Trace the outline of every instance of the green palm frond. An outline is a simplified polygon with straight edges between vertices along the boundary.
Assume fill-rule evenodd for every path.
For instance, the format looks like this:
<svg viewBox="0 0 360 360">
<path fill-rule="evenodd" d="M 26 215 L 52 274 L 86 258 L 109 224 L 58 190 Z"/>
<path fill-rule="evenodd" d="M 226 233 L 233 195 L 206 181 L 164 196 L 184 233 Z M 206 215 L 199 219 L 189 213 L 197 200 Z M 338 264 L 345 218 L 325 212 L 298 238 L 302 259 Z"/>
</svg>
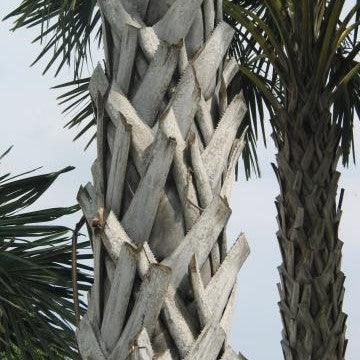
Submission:
<svg viewBox="0 0 360 360">
<path fill-rule="evenodd" d="M 252 173 L 260 175 L 260 168 L 257 156 L 256 147 L 260 134 L 265 146 L 267 142 L 265 132 L 265 128 L 264 124 L 265 120 L 265 108 L 271 112 L 271 107 L 266 98 L 262 96 L 260 89 L 251 81 L 247 77 L 240 74 L 233 82 L 236 88 L 233 92 L 235 93 L 242 90 L 244 95 L 245 101 L 249 110 L 244 119 L 242 127 L 247 128 L 246 139 L 246 144 L 242 154 L 246 178 L 250 177 Z M 261 55 L 261 50 L 254 39 L 244 26 L 241 25 L 224 6 L 224 13 L 226 21 L 233 26 L 236 31 L 235 36 L 230 49 L 230 56 L 235 57 L 240 66 L 246 66 L 246 69 L 255 74 L 261 74 L 266 75 L 270 68 L 267 59 Z M 246 10 L 259 16 L 265 11 L 261 1 L 237 0 L 236 3 Z"/>
<path fill-rule="evenodd" d="M 91 57 L 91 40 L 97 37 L 101 38 L 100 21 L 100 14 L 97 8 L 95 0 L 25 0 L 9 14 L 4 19 L 14 19 L 14 25 L 13 30 L 24 28 L 36 28 L 39 34 L 34 38 L 33 42 L 42 44 L 43 49 L 34 61 L 35 63 L 44 58 L 47 62 L 44 69 L 45 74 L 51 67 L 56 66 L 55 75 L 59 73 L 65 64 L 74 66 L 74 78 L 80 76 L 84 65 Z"/>
<path fill-rule="evenodd" d="M 64 106 L 63 113 L 70 117 L 70 120 L 66 123 L 65 127 L 69 129 L 82 126 L 80 130 L 75 137 L 74 141 L 76 140 L 86 133 L 88 133 L 90 129 L 94 131 L 86 147 L 86 149 L 96 137 L 95 128 L 96 121 L 90 95 L 88 90 L 90 78 L 83 78 L 79 79 L 75 79 L 69 82 L 55 86 L 54 89 L 65 89 L 67 90 L 58 97 L 59 105 Z"/>
<path fill-rule="evenodd" d="M 344 165 L 348 164 L 351 153 L 354 155 L 353 126 L 354 114 L 359 113 L 360 105 L 359 101 L 360 85 L 358 56 L 360 52 L 359 36 L 360 2 L 358 0 L 349 13 L 344 14 L 344 1 L 336 0 L 315 2 L 303 1 L 279 1 L 267 0 L 252 2 L 244 0 L 224 0 L 224 10 L 237 31 L 236 42 L 233 46 L 235 54 L 245 53 L 243 49 L 247 45 L 251 54 L 247 61 L 242 61 L 238 55 L 241 73 L 261 96 L 256 103 L 258 107 L 261 106 L 260 99 L 270 108 L 270 115 L 272 119 L 283 110 L 290 112 L 296 111 L 295 106 L 306 98 L 305 109 L 310 111 L 315 104 L 322 103 L 328 107 L 332 107 L 332 121 L 337 124 L 341 130 L 340 148 Z M 263 117 L 259 116 L 255 119 L 263 124 Z"/>
<path fill-rule="evenodd" d="M 72 231 L 66 227 L 50 223 L 54 220 L 77 211 L 79 206 L 63 208 L 53 208 L 35 211 L 23 211 L 32 204 L 48 189 L 58 176 L 72 169 L 69 167 L 57 172 L 18 179 L 2 178 L 0 185 L 0 342 L 0 359 L 77 359 L 78 357 L 74 335 L 75 314 L 73 302 L 72 277 L 71 246 Z M 91 278 L 86 274 L 92 269 L 83 264 L 78 264 L 78 290 L 88 290 Z M 86 249 L 89 245 L 87 241 L 80 241 L 77 249 Z M 85 250 L 78 257 L 83 260 L 91 258 Z M 85 310 L 85 303 L 80 303 L 81 310 Z"/>
</svg>

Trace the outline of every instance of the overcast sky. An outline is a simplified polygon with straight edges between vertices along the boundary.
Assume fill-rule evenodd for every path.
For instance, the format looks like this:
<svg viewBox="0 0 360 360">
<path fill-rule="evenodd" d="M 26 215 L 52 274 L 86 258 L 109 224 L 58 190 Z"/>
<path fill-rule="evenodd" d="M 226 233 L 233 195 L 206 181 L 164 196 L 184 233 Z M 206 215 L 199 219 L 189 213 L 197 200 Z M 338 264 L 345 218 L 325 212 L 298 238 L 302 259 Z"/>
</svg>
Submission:
<svg viewBox="0 0 360 360">
<path fill-rule="evenodd" d="M 90 180 L 90 167 L 95 155 L 94 147 L 83 152 L 86 139 L 73 143 L 71 138 L 76 134 L 62 128 L 65 119 L 56 103 L 56 93 L 49 87 L 68 80 L 72 74 L 64 74 L 59 78 L 55 79 L 50 75 L 41 78 L 41 67 L 28 68 L 40 48 L 30 44 L 32 37 L 28 32 L 22 31 L 12 34 L 8 31 L 10 22 L 0 23 L 0 77 L 1 135 L 0 152 L 13 144 L 14 149 L 1 165 L 1 173 L 6 171 L 19 172 L 43 165 L 43 171 L 54 171 L 69 165 L 77 166 L 75 170 L 62 176 L 43 199 L 39 202 L 38 207 L 73 205 L 78 187 Z M 246 233 L 251 249 L 251 254 L 241 271 L 239 278 L 238 302 L 235 316 L 232 342 L 234 349 L 240 351 L 251 360 L 277 360 L 282 358 L 280 343 L 282 328 L 277 305 L 279 298 L 275 284 L 279 281 L 277 267 L 281 262 L 275 235 L 276 229 L 274 198 L 278 193 L 278 186 L 269 164 L 274 158 L 275 151 L 271 143 L 267 150 L 260 146 L 259 151 L 262 174 L 262 178 L 246 182 L 243 177 L 235 185 L 231 201 L 233 212 L 228 231 L 228 237 L 234 239 L 242 230 Z M 343 219 L 340 231 L 341 238 L 344 242 L 343 259 L 343 270 L 347 276 L 346 283 L 345 312 L 349 314 L 347 335 L 349 339 L 347 360 L 358 360 L 360 351 L 360 306 L 355 304 L 360 304 L 360 245 L 359 241 L 360 187 L 360 168 L 352 166 L 348 169 L 341 169 L 343 174 L 341 184 L 346 190 Z M 2 0 L 1 19 L 15 2 L 10 0 Z M 358 124 L 355 130 L 357 150 L 360 148 L 360 132 Z M 71 227 L 76 221 L 76 216 L 62 221 Z"/>
</svg>

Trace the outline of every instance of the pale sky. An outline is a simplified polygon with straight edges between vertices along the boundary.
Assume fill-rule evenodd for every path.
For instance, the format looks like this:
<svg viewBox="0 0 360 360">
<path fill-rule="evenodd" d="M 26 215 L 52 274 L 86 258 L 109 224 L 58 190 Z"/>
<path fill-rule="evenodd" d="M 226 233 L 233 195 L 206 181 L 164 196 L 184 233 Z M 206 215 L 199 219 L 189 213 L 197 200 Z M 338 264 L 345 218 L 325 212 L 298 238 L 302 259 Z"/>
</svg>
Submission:
<svg viewBox="0 0 360 360">
<path fill-rule="evenodd" d="M 76 170 L 61 177 L 42 200 L 38 203 L 38 207 L 65 206 L 74 204 L 76 193 L 80 185 L 90 180 L 90 167 L 95 155 L 94 147 L 84 152 L 85 139 L 73 143 L 72 138 L 75 133 L 62 128 L 65 119 L 56 103 L 56 93 L 50 87 L 70 79 L 71 73 L 65 74 L 55 80 L 51 75 L 41 77 L 41 67 L 28 68 L 30 64 L 37 54 L 39 48 L 30 44 L 32 36 L 29 32 L 20 31 L 12 34 L 8 31 L 10 22 L 0 23 L 0 43 L 2 51 L 0 57 L 0 77 L 1 137 L 0 152 L 12 144 L 15 148 L 1 165 L 1 172 L 10 170 L 15 173 L 43 165 L 43 172 L 54 171 L 69 165 L 76 165 Z M 282 358 L 280 343 L 282 326 L 277 305 L 279 299 L 276 284 L 279 280 L 277 266 L 281 263 L 275 233 L 277 229 L 274 200 L 278 192 L 278 186 L 270 165 L 274 158 L 275 151 L 271 143 L 267 149 L 259 148 L 259 154 L 263 178 L 245 181 L 243 176 L 235 185 L 231 202 L 233 213 L 228 229 L 228 239 L 234 239 L 242 231 L 246 233 L 251 249 L 251 253 L 240 273 L 238 284 L 239 289 L 232 341 L 234 349 L 240 351 L 251 360 L 278 360 Z M 360 249 L 358 224 L 360 211 L 360 168 L 352 165 L 349 169 L 340 169 L 343 174 L 340 185 L 346 189 L 340 235 L 344 242 L 343 255 L 343 270 L 347 277 L 346 281 L 345 312 L 349 315 L 347 336 L 349 340 L 347 360 L 358 360 L 360 351 L 360 307 L 355 304 L 360 304 Z M 1 18 L 10 10 L 15 2 L 11 0 L 2 0 Z M 355 130 L 357 150 L 360 148 L 360 130 L 358 122 Z M 77 216 L 61 221 L 73 227 Z"/>
</svg>

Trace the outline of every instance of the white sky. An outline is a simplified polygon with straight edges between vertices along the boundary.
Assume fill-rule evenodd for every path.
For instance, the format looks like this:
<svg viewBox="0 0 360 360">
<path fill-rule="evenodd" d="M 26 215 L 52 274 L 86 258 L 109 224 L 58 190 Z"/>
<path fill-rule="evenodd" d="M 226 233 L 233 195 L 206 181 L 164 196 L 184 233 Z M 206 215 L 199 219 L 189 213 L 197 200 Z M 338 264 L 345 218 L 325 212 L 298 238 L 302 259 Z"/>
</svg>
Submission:
<svg viewBox="0 0 360 360">
<path fill-rule="evenodd" d="M 0 152 L 13 144 L 14 149 L 1 166 L 0 171 L 19 172 L 43 165 L 43 171 L 54 171 L 71 164 L 76 166 L 76 170 L 62 176 L 43 199 L 39 202 L 38 206 L 66 206 L 74 203 L 77 190 L 81 184 L 85 184 L 90 178 L 90 167 L 95 154 L 94 147 L 83 153 L 85 140 L 72 143 L 73 132 L 61 128 L 65 122 L 56 103 L 56 94 L 49 87 L 68 80 L 71 74 L 65 74 L 60 78 L 54 80 L 51 76 L 41 77 L 41 67 L 28 68 L 39 49 L 29 43 L 33 37 L 27 32 L 9 33 L 10 22 L 0 23 L 0 42 L 2 51 L 0 57 L 0 75 L 1 137 Z M 251 247 L 251 254 L 240 273 L 239 282 L 238 303 L 234 321 L 234 329 L 232 341 L 233 347 L 252 360 L 277 360 L 282 358 L 280 345 L 281 323 L 277 303 L 279 298 L 276 287 L 279 278 L 276 267 L 281 263 L 275 234 L 276 228 L 274 199 L 278 192 L 278 186 L 269 163 L 273 160 L 275 151 L 271 143 L 267 150 L 260 147 L 259 154 L 263 177 L 246 182 L 242 178 L 235 186 L 232 199 L 233 213 L 229 228 L 228 237 L 234 239 L 241 231 L 245 232 Z M 360 170 L 351 165 L 350 169 L 342 169 L 341 186 L 346 188 L 343 219 L 341 227 L 341 237 L 344 242 L 343 261 L 343 270 L 347 277 L 346 284 L 345 312 L 349 314 L 347 335 L 349 339 L 347 360 L 357 360 L 360 352 L 360 307 L 355 304 L 360 304 L 360 250 L 358 225 L 360 210 Z M 2 0 L 1 19 L 13 5 L 15 1 Z M 357 139 L 357 149 L 360 149 L 360 130 L 358 124 L 355 131 Z M 76 221 L 76 217 L 66 219 L 65 223 L 72 227 Z"/>
</svg>

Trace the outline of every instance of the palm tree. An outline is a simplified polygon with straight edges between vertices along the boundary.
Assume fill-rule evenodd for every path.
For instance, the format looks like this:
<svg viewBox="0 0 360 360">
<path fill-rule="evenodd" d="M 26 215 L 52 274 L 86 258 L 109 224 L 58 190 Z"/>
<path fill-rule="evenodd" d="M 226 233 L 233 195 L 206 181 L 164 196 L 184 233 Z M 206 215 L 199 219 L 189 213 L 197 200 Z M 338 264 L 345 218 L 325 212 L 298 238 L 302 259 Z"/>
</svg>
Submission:
<svg viewBox="0 0 360 360">
<path fill-rule="evenodd" d="M 227 90 L 237 72 L 237 62 L 225 58 L 235 30 L 223 21 L 222 1 L 195 1 L 191 0 L 161 1 L 125 1 L 99 0 L 95 16 L 88 24 L 101 17 L 101 33 L 105 54 L 105 66 L 97 65 L 88 86 L 96 116 L 97 158 L 93 166 L 93 183 L 80 188 L 78 199 L 91 231 L 94 254 L 94 283 L 88 299 L 88 313 L 82 318 L 77 334 L 80 353 L 84 359 L 149 359 L 155 356 L 164 359 L 226 359 L 239 358 L 230 347 L 227 341 L 234 304 L 237 274 L 249 252 L 245 237 L 241 234 L 229 251 L 227 247 L 225 228 L 231 212 L 228 201 L 238 159 L 245 145 L 243 120 L 246 110 L 243 95 L 237 94 L 229 100 Z M 20 16 L 18 26 L 39 22 L 53 14 L 52 2 L 42 13 L 33 2 L 26 1 L 11 15 Z M 63 22 L 66 31 L 77 33 L 67 23 Z M 69 43 L 54 54 L 68 51 Z M 67 95 L 72 100 L 79 91 L 75 90 Z M 76 80 L 81 85 L 87 81 Z"/>
<path fill-rule="evenodd" d="M 224 1 L 225 10 L 238 25 L 238 37 L 243 43 L 249 41 L 256 44 L 257 53 L 251 61 L 240 65 L 240 71 L 243 77 L 252 82 L 262 93 L 262 99 L 269 108 L 274 141 L 278 151 L 274 168 L 280 187 L 281 192 L 276 201 L 279 229 L 277 235 L 284 264 L 279 267 L 281 282 L 279 288 L 281 300 L 279 304 L 284 327 L 282 345 L 285 359 L 344 359 L 346 346 L 345 331 L 346 316 L 342 311 L 345 277 L 341 270 L 341 253 L 342 243 L 338 237 L 343 190 L 337 202 L 337 190 L 340 174 L 337 169 L 339 157 L 347 166 L 353 143 L 353 125 L 354 113 L 360 114 L 360 92 L 358 27 L 360 16 L 360 2 L 348 12 L 344 11 L 344 0 L 316 1 L 279 1 L 266 0 L 254 2 L 248 7 L 241 6 L 242 1 Z"/>
<path fill-rule="evenodd" d="M 228 99 L 233 97 L 233 88 L 242 88 L 254 119 L 256 114 L 262 123 L 262 112 L 256 113 L 256 104 L 261 111 L 263 100 L 270 112 L 275 142 L 278 149 L 277 164 L 274 168 L 280 183 L 281 194 L 277 199 L 279 228 L 278 237 L 284 261 L 280 271 L 282 281 L 280 306 L 284 324 L 283 345 L 285 359 L 320 358 L 343 358 L 346 345 L 345 334 L 345 316 L 342 311 L 344 274 L 340 271 L 341 241 L 337 238 L 343 192 L 336 201 L 338 179 L 337 162 L 342 155 L 344 165 L 348 163 L 353 142 L 353 116 L 355 111 L 359 112 L 359 65 L 355 57 L 359 54 L 358 31 L 358 14 L 354 23 L 352 19 L 358 12 L 358 5 L 342 18 L 343 0 L 317 1 L 259 1 L 235 0 L 225 2 L 225 12 L 237 30 L 232 50 L 240 63 L 241 82 L 232 81 L 232 87 L 227 91 Z M 41 41 L 44 35 L 53 34 L 37 60 L 54 48 L 54 53 L 46 71 L 60 58 L 58 72 L 76 50 L 75 75 L 79 75 L 83 63 L 87 58 L 87 47 L 91 34 L 103 16 L 102 28 L 97 30 L 98 36 L 107 39 L 105 73 L 98 67 L 93 84 L 102 84 L 102 90 L 94 85 L 92 97 L 97 107 L 97 118 L 102 120 L 105 107 L 105 121 L 100 123 L 100 131 L 114 122 L 106 105 L 111 94 L 122 101 L 129 117 L 133 108 L 121 96 L 130 98 L 132 105 L 152 127 L 159 128 L 157 114 L 164 114 L 164 120 L 170 115 L 172 91 L 164 91 L 162 110 L 157 113 L 149 104 L 141 103 L 144 109 L 134 103 L 148 65 L 153 62 L 154 49 L 148 49 L 145 44 L 158 44 L 151 29 L 142 24 L 151 25 L 157 36 L 155 24 L 163 17 L 168 6 L 165 1 L 150 1 L 146 18 L 142 17 L 144 8 L 129 7 L 126 1 L 119 10 L 132 24 L 124 30 L 112 17 L 111 9 L 104 7 L 101 13 L 94 2 L 75 1 L 69 6 L 68 2 L 51 2 L 44 8 L 42 0 L 27 0 L 10 15 L 17 16 L 17 27 L 43 24 L 50 20 L 49 24 L 36 40 Z M 127 166 L 125 178 L 135 168 L 133 179 L 124 181 L 128 189 L 122 198 L 120 213 L 121 222 L 137 184 L 143 173 L 137 151 L 144 152 L 147 166 L 152 158 L 152 150 L 129 145 L 129 122 L 120 110 L 122 128 L 115 131 L 107 129 L 107 138 L 125 136 L 124 146 L 130 148 L 130 160 L 135 164 Z M 98 175 L 110 174 L 111 164 L 107 152 L 113 153 L 111 142 L 106 146 L 100 146 L 100 160 L 95 168 L 98 180 L 99 202 L 104 204 L 105 211 L 94 208 L 91 217 L 97 233 L 103 230 L 103 211 L 106 217 L 109 210 L 104 194 L 109 182 Z M 66 85 L 79 85 L 62 97 L 63 102 L 73 101 L 76 106 L 85 97 L 90 79 L 78 79 Z M 166 183 L 166 197 L 170 189 L 178 186 L 175 177 L 179 176 L 177 152 L 175 148 L 174 164 Z M 151 232 L 149 244 L 160 262 L 169 254 L 156 244 L 161 240 L 153 240 Z M 93 112 L 89 103 L 68 125 L 72 126 L 81 123 Z M 199 134 L 198 144 L 206 144 L 206 129 L 194 128 L 191 145 Z M 126 49 L 136 65 L 129 60 L 125 65 L 116 58 Z M 194 39 L 190 35 L 196 32 L 195 25 L 189 30 L 185 44 L 186 51 Z M 123 78 L 116 79 L 120 64 L 129 66 L 132 72 L 121 71 Z M 180 292 L 183 301 L 191 297 L 185 285 L 181 285 Z M 121 42 L 127 49 L 120 48 L 112 54 L 124 32 L 128 41 Z M 217 122 L 214 110 L 221 111 L 223 106 L 211 106 L 212 123 Z M 211 7 L 212 2 L 204 1 L 202 8 L 204 16 Z M 178 29 L 175 25 L 177 19 L 173 18 L 174 23 L 166 36 L 173 36 Z M 195 151 L 192 145 L 184 161 L 192 161 Z M 175 48 L 183 60 L 184 45 L 179 42 Z M 97 122 L 91 117 L 79 136 Z M 242 154 L 249 165 L 250 154 L 248 147 Z M 169 56 L 163 55 L 165 67 L 169 72 Z M 168 231 L 164 225 L 156 232 L 162 238 L 167 238 L 160 230 Z M 166 90 L 173 89 L 174 77 L 170 79 Z M 194 203 L 194 209 L 202 210 L 202 203 Z M 138 43 L 134 45 L 135 32 L 139 32 Z M 193 193 L 202 188 L 195 182 Z M 149 132 L 144 129 L 140 144 Z M 242 124 L 252 125 L 245 117 Z M 195 54 L 193 63 L 202 55 Z M 88 190 L 95 194 L 96 190 L 88 186 Z M 181 209 L 187 209 L 183 199 Z M 184 219 L 185 231 L 189 220 Z M 253 134 L 251 126 L 246 134 Z M 157 218 L 154 229 L 159 229 Z M 191 174 L 195 178 L 196 172 L 193 168 Z M 180 28 L 186 28 L 185 21 Z M 207 28 L 205 20 L 204 34 Z"/>
<path fill-rule="evenodd" d="M 78 211 L 78 205 L 67 208 L 55 208 L 24 212 L 24 210 L 35 203 L 56 179 L 60 175 L 72 169 L 70 167 L 54 173 L 25 177 L 24 174 L 12 177 L 8 174 L 0 175 L 0 281 L 1 285 L 0 296 L 0 358 L 8 360 L 27 359 L 79 359 L 74 335 L 74 327 L 76 323 L 72 285 L 72 255 L 71 230 L 65 227 L 48 223 L 63 216 Z M 76 275 L 79 282 L 78 290 L 84 291 L 89 288 L 91 278 L 82 271 L 76 271 Z M 89 244 L 85 241 L 80 241 L 77 249 L 83 249 Z M 86 305 L 80 301 L 78 309 L 83 314 Z M 89 267 L 79 263 L 78 268 L 90 272 Z M 87 252 L 82 251 L 80 258 L 89 259 Z"/>
<path fill-rule="evenodd" d="M 235 61 L 223 61 L 235 31 L 222 20 L 222 7 L 216 8 L 214 1 L 208 1 L 203 9 L 201 1 L 177 0 L 170 5 L 165 2 L 98 1 L 98 3 L 102 17 L 102 31 L 105 53 L 105 70 L 99 64 L 91 77 L 89 88 L 96 111 L 97 135 L 97 158 L 92 168 L 94 183 L 80 189 L 78 199 L 88 223 L 93 228 L 95 282 L 90 295 L 88 314 L 82 319 L 78 332 L 79 349 L 84 359 L 160 358 L 213 359 L 235 355 L 226 343 L 234 303 L 236 275 L 248 253 L 247 242 L 242 234 L 228 253 L 226 244 L 225 227 L 231 212 L 227 201 L 236 163 L 243 146 L 243 140 L 236 137 L 246 109 L 242 96 L 238 95 L 228 104 L 226 90 L 238 68 Z"/>
</svg>

